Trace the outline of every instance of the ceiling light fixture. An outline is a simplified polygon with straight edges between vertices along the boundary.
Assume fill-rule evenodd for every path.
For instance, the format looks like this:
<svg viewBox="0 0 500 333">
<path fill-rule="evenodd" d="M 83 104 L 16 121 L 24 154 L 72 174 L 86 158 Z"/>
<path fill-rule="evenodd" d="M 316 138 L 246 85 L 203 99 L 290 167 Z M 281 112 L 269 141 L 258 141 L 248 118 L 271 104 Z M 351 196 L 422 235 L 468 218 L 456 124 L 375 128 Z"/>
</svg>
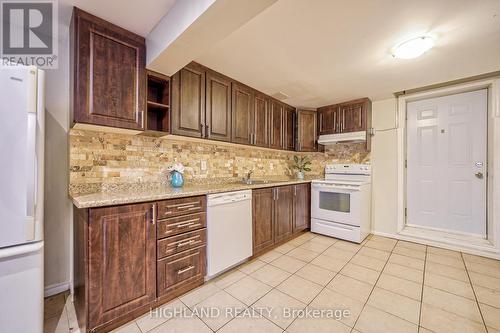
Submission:
<svg viewBox="0 0 500 333">
<path fill-rule="evenodd" d="M 426 36 L 419 36 L 421 37 L 414 38 L 406 41 L 394 47 L 393 54 L 392 52 L 393 57 L 403 59 L 411 59 L 416 58 L 420 56 L 427 51 L 433 47 L 434 43 L 433 38 Z"/>
</svg>

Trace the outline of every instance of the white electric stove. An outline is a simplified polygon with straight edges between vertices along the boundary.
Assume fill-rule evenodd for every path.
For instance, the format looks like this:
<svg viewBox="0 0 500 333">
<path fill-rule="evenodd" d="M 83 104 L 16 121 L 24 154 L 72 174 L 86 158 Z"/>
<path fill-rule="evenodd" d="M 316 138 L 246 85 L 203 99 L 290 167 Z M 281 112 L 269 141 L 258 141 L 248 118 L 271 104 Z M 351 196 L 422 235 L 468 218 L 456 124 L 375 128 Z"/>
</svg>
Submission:
<svg viewBox="0 0 500 333">
<path fill-rule="evenodd" d="M 370 232 L 371 228 L 371 166 L 366 164 L 332 164 L 325 167 L 325 180 L 312 180 L 311 193 L 311 231 L 317 233 L 342 239 L 358 243 L 362 242 Z"/>
</svg>

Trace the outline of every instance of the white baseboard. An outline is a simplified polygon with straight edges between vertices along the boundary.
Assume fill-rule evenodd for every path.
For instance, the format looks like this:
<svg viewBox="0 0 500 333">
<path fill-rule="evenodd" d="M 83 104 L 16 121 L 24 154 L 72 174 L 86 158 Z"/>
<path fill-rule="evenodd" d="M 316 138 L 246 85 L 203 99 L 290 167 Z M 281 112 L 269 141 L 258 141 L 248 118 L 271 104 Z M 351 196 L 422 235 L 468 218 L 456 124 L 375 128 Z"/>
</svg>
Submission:
<svg viewBox="0 0 500 333">
<path fill-rule="evenodd" d="M 45 286 L 44 291 L 44 297 L 47 297 L 55 295 L 65 291 L 70 290 L 70 282 L 63 282 L 65 283 L 60 283 L 47 286 Z"/>
<path fill-rule="evenodd" d="M 420 237 L 415 235 L 403 234 L 398 234 L 382 232 L 377 231 L 373 230 L 372 234 L 384 237 L 392 238 L 400 240 L 408 241 L 441 248 L 457 251 L 463 252 L 469 254 L 481 256 L 490 258 L 500 260 L 500 251 L 492 247 L 483 247 L 479 246 L 469 245 L 462 243 L 457 242 L 455 243 L 449 240 L 446 242 L 440 241 L 437 239 L 432 239 L 425 237 Z"/>
</svg>

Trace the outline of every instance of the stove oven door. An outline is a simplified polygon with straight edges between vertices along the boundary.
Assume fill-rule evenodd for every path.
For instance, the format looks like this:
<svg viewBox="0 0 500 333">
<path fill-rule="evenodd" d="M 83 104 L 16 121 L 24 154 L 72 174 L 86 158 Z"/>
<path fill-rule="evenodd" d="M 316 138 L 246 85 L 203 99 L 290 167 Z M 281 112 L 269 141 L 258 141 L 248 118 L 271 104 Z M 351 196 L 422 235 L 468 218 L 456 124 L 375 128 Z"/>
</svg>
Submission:
<svg viewBox="0 0 500 333">
<path fill-rule="evenodd" d="M 360 215 L 361 187 L 353 185 L 345 185 L 329 183 L 313 183 L 311 191 L 311 212 L 312 218 L 356 226 L 360 226 Z"/>
</svg>

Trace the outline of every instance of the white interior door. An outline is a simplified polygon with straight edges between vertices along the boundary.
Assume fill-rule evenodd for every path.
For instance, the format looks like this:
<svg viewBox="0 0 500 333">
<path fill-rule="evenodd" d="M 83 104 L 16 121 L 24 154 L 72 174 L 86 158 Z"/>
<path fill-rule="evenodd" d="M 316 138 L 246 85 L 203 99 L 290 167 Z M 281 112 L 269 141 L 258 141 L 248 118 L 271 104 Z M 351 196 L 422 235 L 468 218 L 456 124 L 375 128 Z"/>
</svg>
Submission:
<svg viewBox="0 0 500 333">
<path fill-rule="evenodd" d="M 418 226 L 485 237 L 487 232 L 486 225 L 487 125 L 487 89 L 411 102 L 407 106 L 407 225 Z"/>
</svg>

